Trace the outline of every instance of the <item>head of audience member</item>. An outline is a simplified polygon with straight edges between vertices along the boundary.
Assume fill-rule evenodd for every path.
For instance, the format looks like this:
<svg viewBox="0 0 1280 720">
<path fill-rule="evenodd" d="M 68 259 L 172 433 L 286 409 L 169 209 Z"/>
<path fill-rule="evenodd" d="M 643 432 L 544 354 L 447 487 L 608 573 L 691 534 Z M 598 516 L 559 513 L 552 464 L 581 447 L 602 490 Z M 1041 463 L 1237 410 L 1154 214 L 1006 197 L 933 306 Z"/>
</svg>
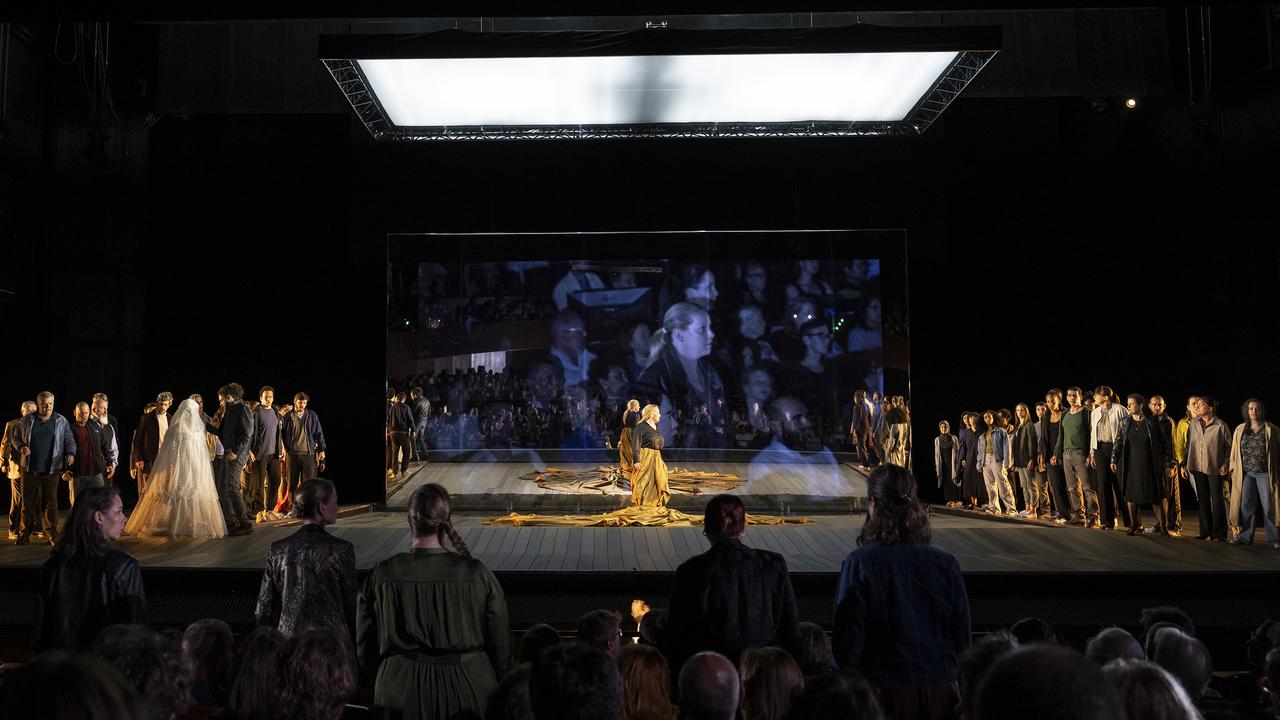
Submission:
<svg viewBox="0 0 1280 720">
<path fill-rule="evenodd" d="M 171 720 L 185 713 L 188 707 L 193 678 L 192 668 L 181 648 L 149 628 L 137 625 L 114 625 L 102 630 L 95 642 L 91 654 L 105 661 L 119 672 L 135 691 L 150 701 L 151 720 Z"/>
<path fill-rule="evenodd" d="M 627 388 L 629 382 L 627 372 L 623 365 L 618 362 L 610 362 L 607 366 L 605 373 L 598 381 L 600 394 L 606 398 L 620 398 Z"/>
<path fill-rule="evenodd" d="M 545 409 L 550 407 L 554 398 L 561 392 L 564 386 L 564 369 L 559 363 L 548 361 L 538 361 L 530 368 L 527 383 L 531 401 L 539 408 Z"/>
<path fill-rule="evenodd" d="M 1121 658 L 1112 661 L 1102 667 L 1103 673 L 1115 688 L 1124 707 L 1126 720 L 1201 720 L 1201 715 L 1179 682 L 1168 672 L 1156 664 L 1148 661 Z"/>
<path fill-rule="evenodd" d="M 530 685 L 531 663 L 523 661 L 508 672 L 490 694 L 486 704 L 484 720 L 535 720 L 530 698 Z"/>
<path fill-rule="evenodd" d="M 238 720 L 270 720 L 273 716 L 273 697 L 275 681 L 275 667 L 278 653 L 285 640 L 282 634 L 274 627 L 262 626 L 255 629 L 242 640 L 238 658 L 236 674 L 229 693 L 227 707 Z"/>
<path fill-rule="evenodd" d="M 1199 640 L 1176 628 L 1166 627 L 1155 631 L 1154 651 L 1149 658 L 1168 671 L 1179 680 L 1193 702 L 1199 702 L 1208 686 L 1212 673 L 1212 664 L 1210 654 L 1206 646 Z"/>
<path fill-rule="evenodd" d="M 712 498 L 705 506 L 703 528 L 704 535 L 713 543 L 723 541 L 738 540 L 744 532 L 746 521 L 745 506 L 739 497 L 728 494 L 720 494 Z"/>
<path fill-rule="evenodd" d="M 803 441 L 804 433 L 811 426 L 808 416 L 808 411 L 804 403 L 795 398 L 785 396 L 777 398 L 769 404 L 766 416 L 774 436 L 785 445 L 798 448 Z"/>
<path fill-rule="evenodd" d="M 800 295 L 788 301 L 786 313 L 792 328 L 797 331 L 806 323 L 818 318 L 816 301 L 811 297 Z"/>
<path fill-rule="evenodd" d="M 972 706 L 974 720 L 1025 720 L 1030 717 L 1039 720 L 1123 720 L 1124 712 L 1119 697 L 1098 666 L 1079 653 L 1066 647 L 1039 644 L 1016 649 L 996 661 L 979 685 Z"/>
<path fill-rule="evenodd" d="M 639 643 L 659 648 L 664 647 L 666 642 L 666 630 L 669 618 L 669 610 L 658 608 L 647 611 L 640 620 L 638 629 Z"/>
<path fill-rule="evenodd" d="M 675 710 L 670 697 L 671 678 L 667 660 L 657 648 L 648 645 L 627 644 L 620 652 L 617 658 L 622 687 L 622 703 L 621 720 L 638 720 L 650 718 L 672 718 Z"/>
<path fill-rule="evenodd" d="M 861 317 L 863 327 L 869 330 L 877 330 L 881 329 L 882 321 L 882 310 L 880 297 L 872 296 L 866 299 L 862 307 Z"/>
<path fill-rule="evenodd" d="M 841 271 L 846 282 L 851 285 L 857 287 L 864 283 L 867 279 L 869 270 L 867 261 L 864 259 L 852 259 L 841 266 Z"/>
<path fill-rule="evenodd" d="M 753 305 L 745 305 L 738 309 L 738 331 L 740 336 L 748 340 L 756 340 L 763 336 L 767 328 L 766 321 L 760 307 Z"/>
<path fill-rule="evenodd" d="M 829 672 L 806 680 L 803 689 L 792 699 L 788 720 L 844 720 L 854 718 L 861 720 L 884 720 L 885 716 L 874 691 L 868 682 L 857 671 L 848 670 L 837 672 Z"/>
<path fill-rule="evenodd" d="M 1186 611 L 1179 607 L 1170 605 L 1163 605 L 1144 608 L 1140 611 L 1139 624 L 1141 631 L 1138 639 L 1145 640 L 1151 633 L 1153 627 L 1158 623 L 1169 623 L 1181 629 L 1186 633 L 1192 636 L 1197 635 L 1193 620 Z"/>
<path fill-rule="evenodd" d="M 768 278 L 767 270 L 760 262 L 748 261 L 743 266 L 741 280 L 744 294 L 758 297 L 763 296 L 767 288 Z"/>
<path fill-rule="evenodd" d="M 800 638 L 795 659 L 804 675 L 810 677 L 830 672 L 834 666 L 833 655 L 830 639 L 824 630 L 815 623 L 804 621 L 799 624 Z"/>
<path fill-rule="evenodd" d="M 1168 621 L 1159 621 L 1151 624 L 1141 637 L 1143 647 L 1147 659 L 1153 659 L 1154 657 L 1156 636 L 1158 631 L 1165 628 L 1179 628 L 1178 624 Z"/>
<path fill-rule="evenodd" d="M 234 659 L 233 655 L 234 639 L 230 626 L 226 622 L 216 619 L 204 619 L 191 624 L 185 630 L 182 644 L 192 668 L 196 699 L 203 705 L 221 706 L 225 700 L 225 696 L 233 679 Z"/>
<path fill-rule="evenodd" d="M 62 532 L 58 535 L 52 554 L 66 561 L 79 561 L 92 556 L 103 556 L 108 549 L 107 543 L 118 538 L 123 531 L 127 518 L 123 512 L 118 487 L 89 487 L 77 493 L 76 502 L 72 507 Z"/>
<path fill-rule="evenodd" d="M 546 624 L 538 624 L 529 628 L 522 636 L 519 653 L 519 662 L 532 662 L 538 653 L 546 648 L 559 644 L 561 640 L 559 633 L 554 627 Z"/>
<path fill-rule="evenodd" d="M 828 323 L 820 318 L 815 318 L 804 323 L 797 329 L 805 351 L 805 360 L 823 359 L 831 348 L 831 332 Z"/>
<path fill-rule="evenodd" d="M 712 271 L 704 265 L 693 264 L 682 267 L 677 276 L 682 288 L 682 293 L 679 299 L 685 302 L 694 304 L 706 310 L 712 310 L 719 295 L 716 285 L 716 280 Z"/>
<path fill-rule="evenodd" d="M 1039 643 L 1057 644 L 1058 640 L 1053 626 L 1043 619 L 1036 617 L 1026 617 L 1017 621 L 1009 628 L 1009 632 L 1017 639 L 1020 645 Z"/>
<path fill-rule="evenodd" d="M 720 654 L 708 651 L 695 654 L 684 663 L 679 674 L 678 688 L 679 700 L 679 715 L 682 720 L 734 720 L 739 706 L 741 686 L 739 676 L 731 661 Z"/>
<path fill-rule="evenodd" d="M 621 645 L 621 614 L 615 611 L 604 609 L 599 609 L 587 613 L 577 620 L 577 636 L 580 641 L 591 645 L 603 651 L 612 658 L 616 659 Z"/>
<path fill-rule="evenodd" d="M 538 720 L 593 720 L 619 717 L 623 691 L 617 665 L 603 650 L 580 642 L 566 642 L 550 647 L 539 653 L 532 665 L 529 686 L 530 699 L 534 715 Z"/>
<path fill-rule="evenodd" d="M 334 630 L 313 628 L 302 631 L 285 641 L 278 651 L 275 668 L 276 686 L 274 696 L 276 717 L 286 720 L 339 720 L 347 700 L 356 689 L 356 679 L 346 643 Z"/>
<path fill-rule="evenodd" d="M 760 367 L 752 367 L 744 372 L 742 380 L 744 398 L 748 412 L 754 414 L 760 411 L 765 411 L 773 394 L 774 380 L 768 371 Z"/>
<path fill-rule="evenodd" d="M 1127 631 L 1118 627 L 1110 627 L 1102 630 L 1087 642 L 1085 652 L 1086 656 L 1101 667 L 1114 659 L 1145 660 L 1146 656 L 1142 645 Z"/>
<path fill-rule="evenodd" d="M 664 348 L 669 347 L 683 360 L 697 360 L 710 354 L 714 337 L 709 316 L 705 308 L 688 302 L 679 302 L 672 305 L 664 314 L 663 325 L 651 338 L 650 364 Z"/>
<path fill-rule="evenodd" d="M 995 662 L 1018 647 L 1018 640 L 1007 631 L 1001 630 L 979 638 L 962 652 L 958 660 L 958 688 L 960 696 L 959 708 L 961 717 L 971 718 L 973 714 L 973 702 L 981 682 Z"/>
<path fill-rule="evenodd" d="M 1268 618 L 1252 631 L 1246 643 L 1246 658 L 1251 669 L 1258 673 L 1263 673 L 1265 658 L 1272 649 L 1280 646 L 1280 622 L 1275 621 Z"/>
<path fill-rule="evenodd" d="M 409 502 L 408 520 L 413 537 L 412 547 L 426 549 L 443 547 L 446 537 L 456 552 L 463 556 L 470 557 L 469 549 L 452 524 L 451 496 L 443 486 L 435 483 L 429 483 L 416 489 L 411 495 Z"/>
<path fill-rule="evenodd" d="M 158 412 L 167 414 L 169 409 L 173 403 L 174 397 L 172 393 L 167 391 L 165 391 L 158 394 L 156 400 L 156 411 Z"/>
<path fill-rule="evenodd" d="M 313 478 L 303 482 L 294 493 L 293 510 L 295 517 L 302 519 L 305 524 L 314 524 L 322 527 L 335 523 L 338 517 L 339 509 L 336 488 L 332 482 L 324 478 Z"/>
<path fill-rule="evenodd" d="M 150 720 L 154 718 L 146 700 L 119 671 L 103 660 L 87 655 L 72 655 L 57 650 L 41 654 L 25 665 L 5 672 L 0 687 L 0 705 L 7 716 L 18 718 L 39 718 L 43 720 Z"/>
<path fill-rule="evenodd" d="M 804 676 L 798 663 L 783 649 L 776 647 L 751 648 L 743 652 L 740 660 L 742 720 L 785 720 L 789 711 L 792 694 L 804 687 Z"/>
<path fill-rule="evenodd" d="M 1266 654 L 1264 661 L 1264 675 L 1271 706 L 1280 711 L 1280 648 L 1274 648 Z"/>
<path fill-rule="evenodd" d="M 620 354 L 643 366 L 646 364 L 649 356 L 652 331 L 646 322 L 641 321 L 624 325 L 619 333 L 618 344 Z"/>
<path fill-rule="evenodd" d="M 927 512 L 919 500 L 915 478 L 910 470 L 893 464 L 884 464 L 875 469 L 868 477 L 868 495 L 866 517 L 858 542 L 859 547 L 868 542 L 895 543 L 930 543 L 931 531 Z"/>
<path fill-rule="evenodd" d="M 551 346 L 576 363 L 585 347 L 586 337 L 586 330 L 581 316 L 573 310 L 562 310 L 555 315 L 551 322 Z"/>
</svg>

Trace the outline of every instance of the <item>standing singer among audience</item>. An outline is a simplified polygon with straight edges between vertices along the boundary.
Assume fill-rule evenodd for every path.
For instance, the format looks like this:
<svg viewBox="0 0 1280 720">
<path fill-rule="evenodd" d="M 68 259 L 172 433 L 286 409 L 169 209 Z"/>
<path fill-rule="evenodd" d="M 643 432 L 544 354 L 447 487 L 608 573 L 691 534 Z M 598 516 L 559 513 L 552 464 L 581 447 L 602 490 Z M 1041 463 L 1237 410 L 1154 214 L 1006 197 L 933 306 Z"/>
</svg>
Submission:
<svg viewBox="0 0 1280 720">
<path fill-rule="evenodd" d="M 408 518 L 413 538 L 410 551 L 386 559 L 374 567 L 360 592 L 357 615 L 357 650 L 361 667 L 374 681 L 375 704 L 391 711 L 396 718 L 448 719 L 466 711 L 482 714 L 488 696 L 508 668 L 510 658 L 508 616 L 504 593 L 491 571 L 471 555 L 453 526 L 449 493 L 440 485 L 428 484 L 416 489 L 410 498 Z M 444 548 L 446 537 L 455 551 Z"/>
<path fill-rule="evenodd" d="M 35 650 L 39 652 L 53 648 L 80 651 L 89 650 L 100 630 L 117 623 L 147 624 L 147 612 L 142 579 L 137 561 L 125 552 L 108 547 L 108 543 L 120 536 L 126 521 L 118 491 L 115 487 L 94 487 L 85 489 L 71 511 L 64 533 L 40 571 Z"/>
<path fill-rule="evenodd" d="M 915 479 L 909 470 L 889 463 L 873 471 L 868 479 L 867 516 L 856 549 L 845 559 L 838 584 L 832 643 L 835 661 L 840 667 L 857 669 L 877 688 L 888 718 L 948 718 L 957 700 L 958 657 L 969 646 L 971 624 L 965 584 L 955 557 L 931 545 L 931 530 L 926 511 L 918 499 Z"/>
<path fill-rule="evenodd" d="M 257 603 L 256 616 L 259 625 L 275 627 L 287 638 L 306 628 L 316 627 L 329 629 L 344 636 L 354 651 L 356 595 L 356 573 L 354 545 L 350 542 L 331 535 L 324 529 L 337 521 L 339 509 L 336 490 L 332 482 L 322 478 L 305 481 L 295 494 L 295 513 L 304 524 L 290 537 L 272 543 L 267 559 Z"/>
</svg>

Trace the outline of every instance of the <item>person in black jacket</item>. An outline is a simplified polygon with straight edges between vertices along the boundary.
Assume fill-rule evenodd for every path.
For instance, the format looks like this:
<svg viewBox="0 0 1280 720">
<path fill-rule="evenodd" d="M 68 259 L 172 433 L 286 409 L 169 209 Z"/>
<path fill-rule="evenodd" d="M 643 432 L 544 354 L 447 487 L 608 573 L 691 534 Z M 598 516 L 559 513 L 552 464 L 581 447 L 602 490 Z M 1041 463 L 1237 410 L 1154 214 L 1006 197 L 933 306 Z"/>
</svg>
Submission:
<svg viewBox="0 0 1280 720">
<path fill-rule="evenodd" d="M 745 524 L 745 507 L 737 496 L 721 494 L 708 501 L 704 516 L 704 533 L 711 543 L 709 550 L 682 563 L 675 573 L 666 637 L 668 646 L 664 651 L 674 667 L 680 667 L 687 658 L 701 651 L 717 652 L 737 663 L 744 649 L 778 645 L 794 655 L 799 651 L 800 636 L 797 603 L 784 558 L 777 553 L 747 547 L 740 540 Z"/>
<path fill-rule="evenodd" d="M 107 543 L 119 537 L 126 521 L 117 487 L 91 487 L 83 491 L 72 509 L 65 528 L 53 550 L 52 556 L 40 569 L 35 646 L 36 653 L 57 648 L 72 651 L 88 651 L 100 630 L 114 624 L 147 624 L 145 594 L 138 562 L 127 553 L 108 547 Z"/>
<path fill-rule="evenodd" d="M 104 426 L 91 418 L 89 403 L 79 402 L 75 407 L 72 426 L 72 433 L 76 440 L 77 451 L 72 462 L 64 472 L 64 479 L 71 480 L 70 501 L 74 505 L 76 498 L 89 486 L 105 486 L 106 471 L 113 458 L 113 434 L 109 424 Z"/>
<path fill-rule="evenodd" d="M 244 389 L 237 383 L 229 383 L 218 390 L 222 418 L 219 424 L 206 423 L 206 430 L 218 435 L 225 451 L 217 468 L 215 480 L 221 506 L 229 535 L 241 535 L 253 532 L 253 517 L 247 512 L 241 488 L 240 478 L 249 457 L 250 444 L 253 434 L 253 419 L 249 409 L 242 401 Z"/>
</svg>

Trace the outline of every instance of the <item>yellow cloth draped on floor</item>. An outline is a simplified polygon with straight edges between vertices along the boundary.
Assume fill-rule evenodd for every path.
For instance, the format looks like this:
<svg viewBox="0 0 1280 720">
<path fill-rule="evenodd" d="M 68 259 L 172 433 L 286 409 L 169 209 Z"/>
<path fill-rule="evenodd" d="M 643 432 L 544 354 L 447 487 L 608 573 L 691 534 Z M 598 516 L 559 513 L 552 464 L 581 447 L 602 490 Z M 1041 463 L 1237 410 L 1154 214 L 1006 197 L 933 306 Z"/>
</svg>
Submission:
<svg viewBox="0 0 1280 720">
<path fill-rule="evenodd" d="M 523 515 L 516 513 L 486 521 L 490 525 L 572 527 L 686 527 L 702 525 L 702 518 L 684 513 L 666 506 L 670 499 L 667 467 L 658 450 L 642 448 L 631 479 L 632 497 L 630 506 L 613 512 L 597 515 Z M 811 522 L 809 518 L 766 516 L 754 516 L 747 514 L 747 523 L 761 525 L 802 524 Z"/>
</svg>

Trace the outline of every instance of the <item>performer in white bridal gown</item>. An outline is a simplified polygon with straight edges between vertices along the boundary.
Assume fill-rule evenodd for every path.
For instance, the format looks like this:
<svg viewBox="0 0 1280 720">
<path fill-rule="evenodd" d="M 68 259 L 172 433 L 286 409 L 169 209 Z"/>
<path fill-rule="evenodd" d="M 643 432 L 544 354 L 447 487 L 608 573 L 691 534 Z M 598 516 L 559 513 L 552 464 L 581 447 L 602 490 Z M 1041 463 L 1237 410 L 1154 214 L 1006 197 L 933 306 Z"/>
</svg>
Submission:
<svg viewBox="0 0 1280 720">
<path fill-rule="evenodd" d="M 184 400 L 171 420 L 155 461 L 145 492 L 129 518 L 124 533 L 142 536 L 187 536 L 199 538 L 224 537 L 227 531 L 214 480 L 201 410 L 195 400 Z"/>
</svg>

